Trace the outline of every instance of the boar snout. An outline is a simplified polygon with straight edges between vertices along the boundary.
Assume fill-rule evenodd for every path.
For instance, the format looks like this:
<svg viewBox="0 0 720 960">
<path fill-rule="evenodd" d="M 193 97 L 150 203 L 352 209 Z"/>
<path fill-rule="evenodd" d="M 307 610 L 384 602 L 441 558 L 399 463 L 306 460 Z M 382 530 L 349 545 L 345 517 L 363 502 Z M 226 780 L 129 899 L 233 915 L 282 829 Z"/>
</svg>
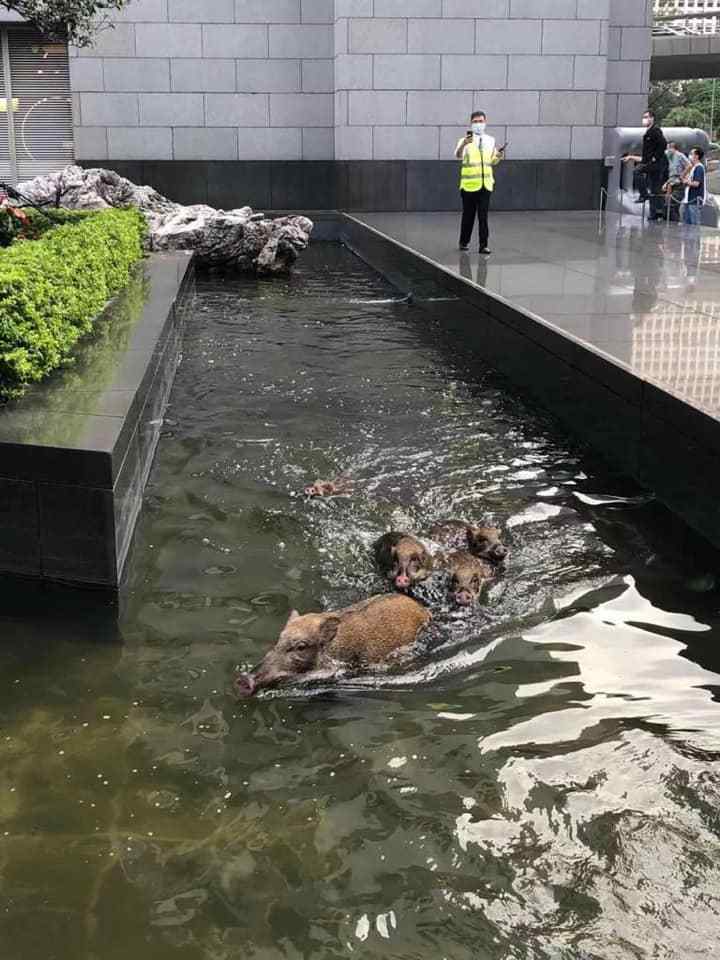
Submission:
<svg viewBox="0 0 720 960">
<path fill-rule="evenodd" d="M 239 675 L 235 681 L 236 692 L 240 698 L 250 698 L 257 694 L 260 690 L 274 687 L 282 682 L 295 678 L 305 672 L 299 664 L 295 670 L 290 657 L 275 656 L 275 651 L 271 650 L 253 672 Z"/>
<path fill-rule="evenodd" d="M 457 606 L 464 607 L 471 606 L 474 602 L 475 598 L 469 590 L 465 589 L 460 589 L 453 594 L 452 599 Z"/>
<path fill-rule="evenodd" d="M 235 679 L 234 684 L 236 692 L 239 697 L 248 698 L 252 696 L 256 691 L 256 683 L 254 678 L 251 674 L 245 673 L 247 674 L 241 674 Z"/>
<path fill-rule="evenodd" d="M 408 590 L 411 585 L 411 580 L 409 576 L 405 574 L 398 574 L 395 578 L 394 582 L 397 589 L 402 590 Z"/>
</svg>

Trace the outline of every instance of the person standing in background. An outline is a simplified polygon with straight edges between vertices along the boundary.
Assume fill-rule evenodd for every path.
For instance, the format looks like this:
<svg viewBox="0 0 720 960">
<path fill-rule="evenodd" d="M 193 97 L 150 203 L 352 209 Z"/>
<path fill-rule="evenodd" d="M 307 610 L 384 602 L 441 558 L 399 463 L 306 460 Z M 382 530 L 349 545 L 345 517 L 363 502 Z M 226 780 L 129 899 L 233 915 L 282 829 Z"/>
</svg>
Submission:
<svg viewBox="0 0 720 960">
<path fill-rule="evenodd" d="M 633 161 L 640 164 L 638 170 L 645 174 L 650 204 L 650 213 L 648 219 L 654 221 L 662 219 L 664 204 L 664 197 L 662 193 L 662 187 L 667 178 L 667 160 L 665 153 L 667 146 L 667 142 L 662 130 L 656 122 L 654 113 L 648 109 L 643 115 L 642 124 L 646 131 L 643 137 L 642 156 L 630 155 L 623 158 L 625 162 Z M 638 202 L 644 202 L 642 195 Z"/>
<path fill-rule="evenodd" d="M 485 132 L 487 123 L 486 114 L 482 111 L 474 111 L 471 116 L 471 128 L 457 144 L 455 157 L 462 161 L 460 186 L 463 208 L 459 246 L 460 250 L 467 250 L 471 239 L 476 216 L 478 221 L 479 241 L 479 251 L 483 254 L 490 255 L 488 216 L 491 197 L 494 187 L 494 168 L 504 157 L 504 147 L 496 149 L 495 139 Z"/>
<path fill-rule="evenodd" d="M 691 167 L 685 176 L 686 190 L 684 202 L 684 223 L 694 225 L 700 225 L 702 221 L 702 209 L 707 198 L 706 189 L 706 172 L 702 161 L 704 157 L 704 150 L 695 147 L 690 154 L 690 161 Z"/>
<path fill-rule="evenodd" d="M 669 221 L 678 222 L 680 218 L 680 206 L 683 201 L 685 192 L 685 184 L 683 178 L 689 163 L 687 156 L 680 150 L 675 142 L 670 142 L 666 151 L 669 167 L 669 177 L 664 189 L 669 207 Z"/>
</svg>

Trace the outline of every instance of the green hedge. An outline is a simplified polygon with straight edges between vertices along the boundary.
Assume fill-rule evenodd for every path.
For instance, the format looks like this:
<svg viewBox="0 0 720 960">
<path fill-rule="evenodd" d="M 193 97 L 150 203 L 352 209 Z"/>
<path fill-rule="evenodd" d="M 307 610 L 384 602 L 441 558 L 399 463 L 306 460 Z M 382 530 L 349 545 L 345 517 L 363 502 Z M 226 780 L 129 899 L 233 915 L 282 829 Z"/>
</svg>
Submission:
<svg viewBox="0 0 720 960">
<path fill-rule="evenodd" d="M 137 267 L 131 269 L 129 282 L 99 315 L 91 334 L 79 340 L 72 354 L 72 364 L 64 367 L 18 401 L 0 410 L 0 424 L 4 417 L 18 411 L 21 415 L 13 419 L 12 433 L 20 443 L 73 445 L 84 428 L 82 417 L 67 417 L 67 411 L 75 409 L 78 393 L 82 392 L 85 401 L 90 404 L 108 388 L 117 370 L 117 358 L 126 348 L 141 316 L 150 288 L 145 272 Z"/>
<path fill-rule="evenodd" d="M 37 240 L 19 241 L 0 252 L 0 398 L 18 397 L 28 384 L 39 381 L 68 360 L 77 341 L 92 329 L 93 321 L 108 301 L 128 283 L 131 266 L 143 256 L 142 242 L 146 231 L 145 219 L 137 210 L 128 209 L 103 211 L 50 230 Z"/>
</svg>

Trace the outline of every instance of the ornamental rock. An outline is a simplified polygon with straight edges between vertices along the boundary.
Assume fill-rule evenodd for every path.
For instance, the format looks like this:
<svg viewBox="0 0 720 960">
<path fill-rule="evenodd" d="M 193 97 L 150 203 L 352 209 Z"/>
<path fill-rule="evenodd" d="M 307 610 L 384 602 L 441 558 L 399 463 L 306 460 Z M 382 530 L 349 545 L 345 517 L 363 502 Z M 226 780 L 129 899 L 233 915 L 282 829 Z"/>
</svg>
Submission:
<svg viewBox="0 0 720 960">
<path fill-rule="evenodd" d="M 225 212 L 203 204 L 185 206 L 175 203 L 148 186 L 139 186 L 112 171 L 103 169 L 85 169 L 72 165 L 58 172 L 19 184 L 18 190 L 34 203 L 59 206 L 75 210 L 94 210 L 132 206 L 142 211 L 148 223 L 150 250 L 194 250 L 200 265 L 266 274 L 286 273 L 308 244 L 313 227 L 312 221 L 302 215 L 270 219 L 246 206 Z"/>
</svg>

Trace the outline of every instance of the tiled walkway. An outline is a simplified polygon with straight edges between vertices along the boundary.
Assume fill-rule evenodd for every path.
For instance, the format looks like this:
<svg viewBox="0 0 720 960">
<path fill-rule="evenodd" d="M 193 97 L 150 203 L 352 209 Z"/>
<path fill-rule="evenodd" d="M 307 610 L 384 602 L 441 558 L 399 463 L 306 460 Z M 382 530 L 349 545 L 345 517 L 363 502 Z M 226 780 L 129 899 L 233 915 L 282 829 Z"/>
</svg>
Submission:
<svg viewBox="0 0 720 960">
<path fill-rule="evenodd" d="M 491 257 L 457 251 L 459 214 L 359 214 L 358 219 L 455 273 L 529 311 L 631 368 L 634 372 L 715 417 L 720 417 L 720 230 L 669 225 L 642 224 L 638 218 L 609 215 L 601 222 L 597 214 L 580 212 L 554 213 L 498 213 L 491 216 Z"/>
</svg>

